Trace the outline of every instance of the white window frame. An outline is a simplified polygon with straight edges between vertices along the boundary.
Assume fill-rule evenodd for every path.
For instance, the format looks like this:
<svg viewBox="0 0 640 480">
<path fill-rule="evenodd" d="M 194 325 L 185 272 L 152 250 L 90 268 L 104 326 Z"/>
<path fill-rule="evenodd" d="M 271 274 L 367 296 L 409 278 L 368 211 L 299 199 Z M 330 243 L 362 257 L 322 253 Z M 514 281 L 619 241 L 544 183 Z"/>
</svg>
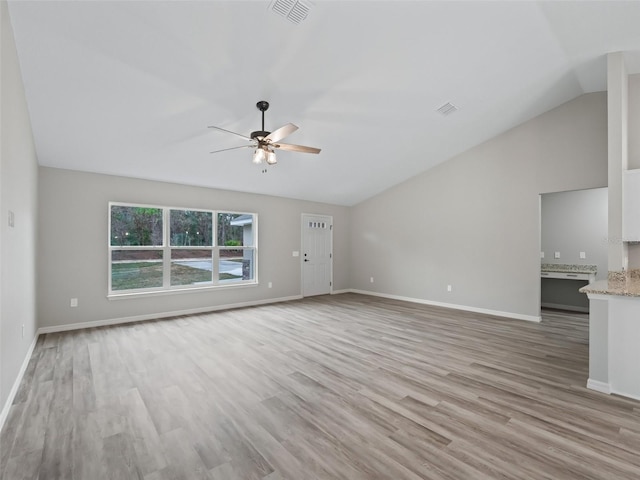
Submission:
<svg viewBox="0 0 640 480">
<path fill-rule="evenodd" d="M 259 284 L 258 277 L 258 214 L 254 212 L 240 212 L 228 210 L 212 210 L 206 209 L 120 202 L 108 202 L 108 230 L 107 234 L 108 260 L 108 298 L 118 298 L 142 295 L 154 295 L 171 293 L 188 292 L 235 287 L 254 286 Z M 114 206 L 161 209 L 162 213 L 162 245 L 154 246 L 111 246 L 111 211 Z M 162 251 L 163 283 L 162 287 L 140 288 L 121 290 L 112 290 L 112 260 L 114 251 L 137 251 Z M 192 211 L 212 213 L 212 246 L 170 246 L 170 210 Z M 212 282 L 205 284 L 171 286 L 171 251 L 180 249 L 187 250 L 206 250 L 212 252 Z M 239 215 L 251 215 L 253 219 L 252 245 L 228 246 L 218 245 L 218 217 L 220 213 Z M 220 250 L 253 250 L 253 279 L 241 280 L 220 281 L 219 274 Z"/>
</svg>

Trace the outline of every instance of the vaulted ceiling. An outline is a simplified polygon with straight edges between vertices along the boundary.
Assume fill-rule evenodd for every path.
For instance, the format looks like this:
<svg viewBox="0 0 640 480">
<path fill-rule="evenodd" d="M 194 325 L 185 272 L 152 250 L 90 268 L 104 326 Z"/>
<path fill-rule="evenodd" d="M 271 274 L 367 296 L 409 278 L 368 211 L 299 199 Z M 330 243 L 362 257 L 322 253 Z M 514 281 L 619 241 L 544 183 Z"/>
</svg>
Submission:
<svg viewBox="0 0 640 480">
<path fill-rule="evenodd" d="M 558 105 L 584 93 L 606 90 L 606 52 L 625 51 L 631 72 L 640 72 L 640 2 L 329 1 L 303 2 L 297 6 L 309 8 L 306 17 L 297 24 L 274 10 L 272 1 L 9 1 L 9 6 L 40 165 L 351 205 L 359 202 Z M 243 138 L 206 128 L 211 124 L 246 135 L 260 127 L 260 114 L 255 105 L 258 100 L 270 101 L 265 127 L 271 131 L 290 121 L 301 128 L 284 141 L 323 148 L 319 155 L 278 151 L 278 164 L 265 172 L 251 162 L 252 149 L 238 149 L 212 155 L 209 151 L 244 145 Z M 459 109 L 446 116 L 435 111 L 448 101 Z M 279 7 L 290 8 L 296 0 L 279 0 Z"/>
</svg>

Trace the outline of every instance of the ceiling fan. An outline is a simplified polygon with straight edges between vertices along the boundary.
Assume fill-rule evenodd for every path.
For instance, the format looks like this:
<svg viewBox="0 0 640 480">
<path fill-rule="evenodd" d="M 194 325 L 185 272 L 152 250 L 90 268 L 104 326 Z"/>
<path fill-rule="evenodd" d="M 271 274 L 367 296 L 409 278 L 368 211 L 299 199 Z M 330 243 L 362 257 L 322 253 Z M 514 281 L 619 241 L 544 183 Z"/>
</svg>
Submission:
<svg viewBox="0 0 640 480">
<path fill-rule="evenodd" d="M 275 151 L 277 149 L 299 152 L 317 154 L 322 150 L 318 148 L 284 143 L 279 141 L 299 129 L 296 125 L 289 123 L 272 132 L 265 131 L 264 120 L 265 111 L 270 107 L 268 101 L 260 101 L 255 105 L 262 113 L 262 130 L 254 131 L 248 136 L 231 131 L 215 126 L 210 126 L 207 128 L 212 128 L 239 136 L 252 142 L 250 144 L 213 151 L 209 153 L 215 153 L 242 148 L 254 148 L 253 163 L 258 164 L 265 162 L 269 165 L 273 165 L 277 163 Z"/>
</svg>

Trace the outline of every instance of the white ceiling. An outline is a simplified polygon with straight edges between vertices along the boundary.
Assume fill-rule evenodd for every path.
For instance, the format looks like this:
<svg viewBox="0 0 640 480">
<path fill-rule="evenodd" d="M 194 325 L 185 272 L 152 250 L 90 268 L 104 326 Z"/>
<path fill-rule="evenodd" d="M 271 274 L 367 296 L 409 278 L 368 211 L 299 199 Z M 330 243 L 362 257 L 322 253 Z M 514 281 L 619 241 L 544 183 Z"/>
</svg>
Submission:
<svg viewBox="0 0 640 480">
<path fill-rule="evenodd" d="M 296 25 L 271 11 L 271 1 L 11 1 L 9 5 L 40 165 L 298 198 L 351 206 L 580 94 L 606 89 L 606 52 L 626 51 L 631 71 L 640 72 L 640 2 L 539 2 L 315 1 L 306 20 Z M 260 113 L 254 105 L 261 99 L 272 103 L 266 115 L 266 129 L 271 131 L 290 121 L 301 128 L 284 141 L 323 148 L 319 155 L 278 151 L 278 164 L 265 174 L 251 162 L 252 150 L 242 149 L 211 155 L 210 151 L 244 144 L 240 137 L 206 128 L 212 124 L 247 135 L 260 127 Z M 434 110 L 448 100 L 460 108 L 445 118 Z"/>
</svg>

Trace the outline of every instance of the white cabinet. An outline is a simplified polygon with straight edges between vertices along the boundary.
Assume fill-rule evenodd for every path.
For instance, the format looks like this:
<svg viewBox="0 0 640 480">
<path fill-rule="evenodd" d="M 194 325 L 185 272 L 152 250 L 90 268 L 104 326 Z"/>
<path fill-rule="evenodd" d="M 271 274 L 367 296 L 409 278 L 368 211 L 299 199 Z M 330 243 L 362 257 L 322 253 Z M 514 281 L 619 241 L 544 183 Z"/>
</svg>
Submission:
<svg viewBox="0 0 640 480">
<path fill-rule="evenodd" d="M 623 241 L 634 242 L 640 242 L 640 169 L 625 171 L 623 175 L 623 224 L 622 233 Z"/>
</svg>

